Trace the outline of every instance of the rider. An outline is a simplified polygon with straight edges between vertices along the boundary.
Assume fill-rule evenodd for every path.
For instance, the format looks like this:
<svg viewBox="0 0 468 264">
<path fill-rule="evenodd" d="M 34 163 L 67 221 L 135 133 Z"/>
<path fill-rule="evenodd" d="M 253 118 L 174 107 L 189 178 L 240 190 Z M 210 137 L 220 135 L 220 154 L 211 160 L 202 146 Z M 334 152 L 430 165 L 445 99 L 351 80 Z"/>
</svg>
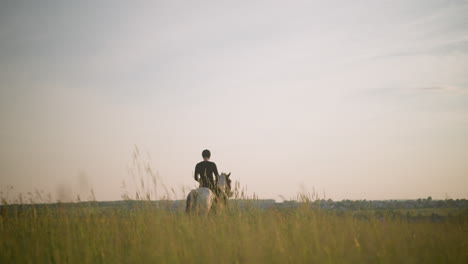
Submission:
<svg viewBox="0 0 468 264">
<path fill-rule="evenodd" d="M 202 153 L 203 160 L 196 165 L 195 170 L 194 176 L 195 180 L 199 182 L 201 187 L 205 187 L 210 189 L 214 192 L 217 193 L 216 185 L 218 181 L 219 176 L 216 165 L 214 162 L 209 161 L 211 154 L 209 150 L 205 149 Z M 212 177 L 214 173 L 215 178 Z"/>
</svg>

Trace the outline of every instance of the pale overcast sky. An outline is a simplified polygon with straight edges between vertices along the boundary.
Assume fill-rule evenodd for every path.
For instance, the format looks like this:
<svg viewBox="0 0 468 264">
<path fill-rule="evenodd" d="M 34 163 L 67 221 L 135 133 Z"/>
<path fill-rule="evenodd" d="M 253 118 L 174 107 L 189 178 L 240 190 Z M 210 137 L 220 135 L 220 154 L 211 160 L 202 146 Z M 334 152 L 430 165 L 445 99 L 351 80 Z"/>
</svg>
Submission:
<svg viewBox="0 0 468 264">
<path fill-rule="evenodd" d="M 400 199 L 432 196 L 436 198 L 468 198 L 468 1 L 121 1 L 0 1 L 0 188 L 5 191 L 10 184 L 18 192 L 43 190 L 56 196 L 82 194 L 92 187 L 98 200 L 121 200 L 122 181 L 131 182 L 132 152 L 136 144 L 167 186 L 178 190 L 195 186 L 192 174 L 204 148 L 209 148 L 220 171 L 232 172 L 232 178 L 262 198 L 294 197 L 301 190 L 318 191 L 321 197 L 336 199 Z"/>
</svg>

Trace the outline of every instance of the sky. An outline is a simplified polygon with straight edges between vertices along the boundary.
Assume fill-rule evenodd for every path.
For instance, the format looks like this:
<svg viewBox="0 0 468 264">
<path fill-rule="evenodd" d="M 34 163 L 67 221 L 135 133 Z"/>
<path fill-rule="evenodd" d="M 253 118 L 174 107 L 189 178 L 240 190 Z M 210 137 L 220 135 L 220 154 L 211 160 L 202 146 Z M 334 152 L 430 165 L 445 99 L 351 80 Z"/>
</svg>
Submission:
<svg viewBox="0 0 468 264">
<path fill-rule="evenodd" d="M 123 194 L 141 190 L 141 179 L 148 186 L 151 177 L 157 177 L 158 188 L 164 187 L 170 191 L 157 190 L 154 199 L 172 192 L 173 198 L 182 199 L 183 193 L 197 186 L 192 174 L 203 149 L 210 149 L 219 171 L 228 172 L 250 194 L 275 200 L 291 199 L 301 192 L 314 193 L 325 199 L 413 199 L 431 196 L 435 199 L 468 198 L 468 1 L 401 0 L 385 1 L 34 1 L 4 1 L 0 2 L 0 188 L 2 197 L 12 199 L 21 193 L 40 191 L 60 200 L 87 199 L 92 189 L 97 200 L 121 200 Z M 150 166 L 151 172 L 140 168 Z"/>
</svg>

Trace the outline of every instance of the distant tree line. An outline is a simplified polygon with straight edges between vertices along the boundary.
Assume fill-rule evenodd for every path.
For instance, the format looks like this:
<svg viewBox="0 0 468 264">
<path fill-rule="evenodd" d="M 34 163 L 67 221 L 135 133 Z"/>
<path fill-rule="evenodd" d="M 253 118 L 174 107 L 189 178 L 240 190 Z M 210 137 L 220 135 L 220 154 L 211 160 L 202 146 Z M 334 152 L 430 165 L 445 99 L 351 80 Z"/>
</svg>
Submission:
<svg viewBox="0 0 468 264">
<path fill-rule="evenodd" d="M 420 198 L 416 200 L 348 200 L 334 201 L 330 199 L 326 200 L 324 199 L 313 201 L 312 204 L 315 207 L 325 208 L 332 209 L 349 209 L 354 210 L 377 209 L 411 209 L 434 208 L 468 208 L 468 200 L 464 199 L 456 199 L 434 200 L 430 196 L 426 198 Z"/>
</svg>

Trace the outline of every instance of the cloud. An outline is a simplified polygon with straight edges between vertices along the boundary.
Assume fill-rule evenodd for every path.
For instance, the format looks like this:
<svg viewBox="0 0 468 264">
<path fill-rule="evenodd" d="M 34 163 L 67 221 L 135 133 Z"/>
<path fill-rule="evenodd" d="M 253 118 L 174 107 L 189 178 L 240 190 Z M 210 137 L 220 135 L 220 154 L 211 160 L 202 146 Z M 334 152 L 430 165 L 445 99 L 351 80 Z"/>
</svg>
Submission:
<svg viewBox="0 0 468 264">
<path fill-rule="evenodd" d="M 445 85 L 432 85 L 428 86 L 424 86 L 418 87 L 419 90 L 428 91 L 444 92 L 449 93 L 465 94 L 467 91 L 467 89 L 459 86 Z"/>
</svg>

